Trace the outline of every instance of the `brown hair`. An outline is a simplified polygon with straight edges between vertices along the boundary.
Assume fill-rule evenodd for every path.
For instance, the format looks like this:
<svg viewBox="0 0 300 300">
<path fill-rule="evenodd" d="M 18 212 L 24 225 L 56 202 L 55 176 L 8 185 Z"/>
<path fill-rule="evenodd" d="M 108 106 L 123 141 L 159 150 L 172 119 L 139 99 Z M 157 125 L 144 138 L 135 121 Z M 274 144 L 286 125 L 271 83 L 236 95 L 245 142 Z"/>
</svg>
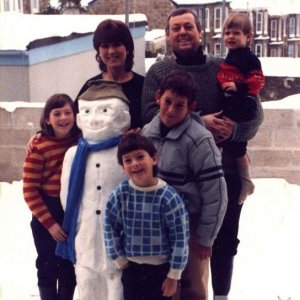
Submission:
<svg viewBox="0 0 300 300">
<path fill-rule="evenodd" d="M 228 15 L 224 22 L 222 30 L 223 34 L 226 29 L 233 29 L 233 28 L 242 30 L 242 31 L 245 35 L 250 34 L 253 30 L 251 22 L 248 16 L 244 13 L 235 12 Z"/>
<path fill-rule="evenodd" d="M 197 29 L 200 33 L 202 30 L 202 28 L 200 22 L 198 18 L 194 12 L 188 9 L 182 8 L 178 8 L 180 9 L 177 9 L 170 14 L 167 19 L 167 24 L 165 30 L 165 31 L 168 36 L 169 32 L 169 22 L 172 17 L 179 16 L 185 14 L 192 14 L 194 18 Z"/>
<path fill-rule="evenodd" d="M 125 155 L 130 152 L 138 150 L 142 150 L 146 151 L 149 155 L 150 157 L 154 157 L 155 156 L 157 152 L 153 144 L 150 140 L 138 133 L 128 133 L 123 136 L 118 146 L 117 156 L 118 160 L 118 163 L 123 167 L 123 163 L 122 156 Z M 153 165 L 153 176 L 157 176 L 157 165 Z"/>
<path fill-rule="evenodd" d="M 54 132 L 52 127 L 51 125 L 47 123 L 49 119 L 51 111 L 54 109 L 61 108 L 65 106 L 67 104 L 69 104 L 72 109 L 75 118 L 76 113 L 75 108 L 74 102 L 73 101 L 68 95 L 64 94 L 54 94 L 47 100 L 41 116 L 40 119 L 40 123 L 41 131 L 42 135 L 49 136 L 54 136 Z M 70 133 L 72 135 L 77 135 L 81 132 L 77 126 L 75 121 Z"/>
<path fill-rule="evenodd" d="M 125 68 L 126 72 L 131 71 L 134 63 L 134 42 L 132 36 L 128 27 L 125 23 L 117 20 L 108 19 L 101 22 L 94 33 L 93 40 L 93 44 L 96 51 L 96 59 L 99 64 L 99 68 L 103 71 L 107 71 L 107 66 L 104 64 L 99 55 L 99 47 L 103 44 L 111 43 L 113 44 L 120 43 L 125 46 L 127 53 L 125 63 Z"/>
<path fill-rule="evenodd" d="M 163 95 L 166 90 L 170 90 L 176 94 L 182 97 L 186 97 L 188 100 L 188 104 L 189 106 L 193 103 L 195 102 L 196 98 L 197 89 L 196 84 L 194 79 L 188 72 L 184 71 L 174 70 L 175 71 L 171 71 L 168 75 L 164 77 L 160 84 L 159 93 L 161 95 Z"/>
</svg>

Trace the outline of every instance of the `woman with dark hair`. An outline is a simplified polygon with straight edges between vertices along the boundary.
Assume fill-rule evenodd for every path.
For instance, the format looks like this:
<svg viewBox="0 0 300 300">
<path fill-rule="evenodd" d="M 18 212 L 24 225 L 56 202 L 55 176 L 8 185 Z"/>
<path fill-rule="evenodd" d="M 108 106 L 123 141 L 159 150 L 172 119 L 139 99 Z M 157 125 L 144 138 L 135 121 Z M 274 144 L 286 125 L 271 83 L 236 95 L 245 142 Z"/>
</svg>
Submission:
<svg viewBox="0 0 300 300">
<path fill-rule="evenodd" d="M 97 84 L 98 80 L 118 81 L 122 86 L 124 94 L 126 95 L 130 102 L 129 106 L 131 118 L 131 128 L 135 128 L 142 127 L 141 110 L 141 97 L 144 79 L 144 77 L 132 71 L 132 69 L 134 62 L 134 43 L 129 29 L 127 25 L 121 21 L 108 19 L 101 22 L 95 31 L 93 39 L 93 44 L 96 51 L 96 57 L 101 73 L 96 76 L 89 79 L 82 87 L 77 97 L 76 102 L 78 101 L 78 97 L 92 84 Z"/>
</svg>

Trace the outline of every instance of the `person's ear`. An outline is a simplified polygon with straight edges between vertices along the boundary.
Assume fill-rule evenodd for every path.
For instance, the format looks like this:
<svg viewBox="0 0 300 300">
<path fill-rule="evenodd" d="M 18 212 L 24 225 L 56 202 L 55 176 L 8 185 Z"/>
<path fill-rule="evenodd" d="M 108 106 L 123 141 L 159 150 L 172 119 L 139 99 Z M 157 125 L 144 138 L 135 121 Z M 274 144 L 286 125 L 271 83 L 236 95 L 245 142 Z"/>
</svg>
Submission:
<svg viewBox="0 0 300 300">
<path fill-rule="evenodd" d="M 159 89 L 156 93 L 155 97 L 156 101 L 157 104 L 160 105 L 161 94 Z"/>
<path fill-rule="evenodd" d="M 153 165 L 157 165 L 158 160 L 158 156 L 156 152 L 152 157 L 153 161 Z"/>
<path fill-rule="evenodd" d="M 196 101 L 192 101 L 191 103 L 190 101 L 189 107 L 189 111 L 195 111 L 196 109 Z"/>
<path fill-rule="evenodd" d="M 246 35 L 247 39 L 247 42 L 249 45 L 253 37 L 253 32 L 252 31 Z"/>
</svg>

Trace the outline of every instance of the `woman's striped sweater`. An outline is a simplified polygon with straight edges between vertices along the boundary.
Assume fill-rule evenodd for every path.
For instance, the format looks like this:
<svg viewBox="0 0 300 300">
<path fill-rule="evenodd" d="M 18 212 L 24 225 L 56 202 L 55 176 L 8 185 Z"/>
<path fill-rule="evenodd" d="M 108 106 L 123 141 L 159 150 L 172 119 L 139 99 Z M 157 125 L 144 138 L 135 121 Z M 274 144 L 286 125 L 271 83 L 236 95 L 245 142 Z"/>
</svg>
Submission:
<svg viewBox="0 0 300 300">
<path fill-rule="evenodd" d="M 23 168 L 23 192 L 24 198 L 32 213 L 42 224 L 47 230 L 56 222 L 49 211 L 43 200 L 43 194 L 53 197 L 59 197 L 60 193 L 60 180 L 64 156 L 67 150 L 77 142 L 77 138 L 73 137 L 66 138 L 42 137 L 34 142 L 34 147 L 31 153 L 26 157 Z"/>
</svg>

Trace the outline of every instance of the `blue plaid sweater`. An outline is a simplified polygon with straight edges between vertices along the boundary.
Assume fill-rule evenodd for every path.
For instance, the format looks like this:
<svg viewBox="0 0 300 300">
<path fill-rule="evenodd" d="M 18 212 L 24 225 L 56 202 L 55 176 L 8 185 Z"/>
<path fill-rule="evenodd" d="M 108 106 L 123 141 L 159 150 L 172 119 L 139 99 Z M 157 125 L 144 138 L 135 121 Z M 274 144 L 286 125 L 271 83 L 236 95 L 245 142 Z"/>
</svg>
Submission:
<svg viewBox="0 0 300 300">
<path fill-rule="evenodd" d="M 123 264 L 129 260 L 141 263 L 147 263 L 157 265 L 166 261 L 170 262 L 170 270 L 167 276 L 174 279 L 180 279 L 181 273 L 187 264 L 188 254 L 188 241 L 189 233 L 188 216 L 183 202 L 181 198 L 174 189 L 163 181 L 159 179 L 158 183 L 155 187 L 145 188 L 138 187 L 130 180 L 121 182 L 112 193 L 107 203 L 104 221 L 104 231 L 105 245 L 109 258 L 115 261 L 117 265 L 121 266 L 123 259 Z"/>
</svg>

